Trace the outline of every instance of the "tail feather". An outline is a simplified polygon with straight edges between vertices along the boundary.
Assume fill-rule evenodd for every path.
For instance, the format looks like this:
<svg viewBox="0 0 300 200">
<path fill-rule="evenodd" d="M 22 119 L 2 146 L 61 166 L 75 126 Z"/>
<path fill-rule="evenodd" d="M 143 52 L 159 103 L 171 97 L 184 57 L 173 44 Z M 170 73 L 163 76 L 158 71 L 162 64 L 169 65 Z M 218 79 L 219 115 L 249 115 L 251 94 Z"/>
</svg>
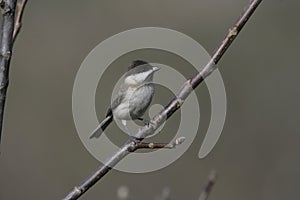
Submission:
<svg viewBox="0 0 300 200">
<path fill-rule="evenodd" d="M 99 138 L 102 133 L 113 120 L 113 117 L 114 116 L 110 115 L 106 117 L 97 127 L 91 134 L 89 137 L 89 139 L 95 138 Z"/>
</svg>

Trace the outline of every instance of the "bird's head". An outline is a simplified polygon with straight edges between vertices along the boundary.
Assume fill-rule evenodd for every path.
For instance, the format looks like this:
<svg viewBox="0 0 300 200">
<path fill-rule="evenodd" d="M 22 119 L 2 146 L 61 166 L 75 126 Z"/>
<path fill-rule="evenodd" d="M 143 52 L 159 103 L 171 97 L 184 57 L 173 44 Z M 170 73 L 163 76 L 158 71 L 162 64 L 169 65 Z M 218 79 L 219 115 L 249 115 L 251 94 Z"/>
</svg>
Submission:
<svg viewBox="0 0 300 200">
<path fill-rule="evenodd" d="M 128 71 L 126 74 L 125 79 L 125 83 L 129 85 L 138 85 L 153 81 L 153 74 L 160 69 L 159 67 L 150 65 L 149 63 L 141 60 L 136 60 L 132 62 L 132 64 L 128 67 Z"/>
</svg>

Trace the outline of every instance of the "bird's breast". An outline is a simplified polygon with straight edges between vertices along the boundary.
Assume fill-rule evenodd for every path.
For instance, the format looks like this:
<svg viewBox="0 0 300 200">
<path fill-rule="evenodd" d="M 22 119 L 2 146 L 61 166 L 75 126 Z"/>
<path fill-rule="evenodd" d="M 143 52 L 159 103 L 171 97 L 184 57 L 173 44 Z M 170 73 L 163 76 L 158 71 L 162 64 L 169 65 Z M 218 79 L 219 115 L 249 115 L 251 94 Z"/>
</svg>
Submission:
<svg viewBox="0 0 300 200">
<path fill-rule="evenodd" d="M 135 87 L 129 87 L 125 93 L 125 96 L 122 102 L 114 111 L 114 113 L 113 113 L 116 118 L 128 120 L 133 119 L 135 119 L 142 116 L 145 112 L 150 104 L 154 93 L 154 84 L 148 84 L 139 87 L 133 88 Z"/>
</svg>

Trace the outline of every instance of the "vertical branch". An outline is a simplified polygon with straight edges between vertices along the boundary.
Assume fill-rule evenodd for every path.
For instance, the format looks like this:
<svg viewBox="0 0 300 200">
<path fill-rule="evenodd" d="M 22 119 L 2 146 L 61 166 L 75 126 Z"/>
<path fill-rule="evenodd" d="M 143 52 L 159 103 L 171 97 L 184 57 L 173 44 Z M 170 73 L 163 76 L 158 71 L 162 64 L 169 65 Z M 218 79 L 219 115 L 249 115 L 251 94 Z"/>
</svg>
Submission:
<svg viewBox="0 0 300 200">
<path fill-rule="evenodd" d="M 237 21 L 235 25 L 231 28 L 225 38 L 217 49 L 213 55 L 211 60 L 207 64 L 204 68 L 191 79 L 186 82 L 178 92 L 175 98 L 171 100 L 169 104 L 162 109 L 151 121 L 149 125 L 143 127 L 136 133 L 135 138 L 145 138 L 150 135 L 167 119 L 180 108 L 184 101 L 197 86 L 208 76 L 216 69 L 216 65 L 246 23 L 258 6 L 263 0 L 251 0 L 251 1 Z M 107 160 L 104 164 L 100 166 L 78 186 L 76 186 L 62 199 L 66 200 L 77 199 L 82 195 L 96 183 L 104 176 L 119 162 L 131 152 L 136 150 L 141 140 L 138 141 L 134 140 L 128 140 L 122 147 L 110 157 Z"/>
<path fill-rule="evenodd" d="M 9 82 L 9 69 L 12 52 L 13 44 L 21 28 L 22 24 L 22 20 L 23 12 L 27 2 L 27 0 L 0 0 L 0 8 L 2 15 L 2 19 L 0 41 L 0 141 L 1 143 L 1 138 L 3 122 L 4 110 L 7 90 Z"/>
<path fill-rule="evenodd" d="M 16 0 L 1 0 L 0 3 L 0 7 L 2 15 L 1 33 L 0 38 L 0 142 L 1 140 L 1 136 L 3 121 L 4 108 L 5 104 L 6 95 L 9 79 L 8 80 L 9 72 L 9 67 L 12 53 L 13 41 L 13 36 L 15 12 Z"/>
</svg>

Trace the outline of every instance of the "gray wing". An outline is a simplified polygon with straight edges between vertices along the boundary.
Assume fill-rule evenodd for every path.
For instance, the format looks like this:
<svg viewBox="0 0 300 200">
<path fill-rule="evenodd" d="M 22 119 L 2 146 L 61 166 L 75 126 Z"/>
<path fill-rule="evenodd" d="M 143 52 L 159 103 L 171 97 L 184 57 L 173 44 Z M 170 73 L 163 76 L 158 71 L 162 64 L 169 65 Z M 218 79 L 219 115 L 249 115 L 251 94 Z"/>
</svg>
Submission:
<svg viewBox="0 0 300 200">
<path fill-rule="evenodd" d="M 118 96 L 115 98 L 111 104 L 111 105 L 108 110 L 106 116 L 106 117 L 108 116 L 112 116 L 112 110 L 116 108 L 117 106 L 121 104 L 121 103 L 124 99 L 124 94 L 123 96 L 121 92 L 119 92 Z"/>
<path fill-rule="evenodd" d="M 117 98 L 114 99 L 109 108 L 106 114 L 106 117 L 98 126 L 92 133 L 89 137 L 90 139 L 92 138 L 96 138 L 100 137 L 102 133 L 113 120 L 113 114 L 112 110 L 116 108 L 122 102 L 124 98 L 124 90 L 126 88 L 120 88 Z"/>
</svg>

